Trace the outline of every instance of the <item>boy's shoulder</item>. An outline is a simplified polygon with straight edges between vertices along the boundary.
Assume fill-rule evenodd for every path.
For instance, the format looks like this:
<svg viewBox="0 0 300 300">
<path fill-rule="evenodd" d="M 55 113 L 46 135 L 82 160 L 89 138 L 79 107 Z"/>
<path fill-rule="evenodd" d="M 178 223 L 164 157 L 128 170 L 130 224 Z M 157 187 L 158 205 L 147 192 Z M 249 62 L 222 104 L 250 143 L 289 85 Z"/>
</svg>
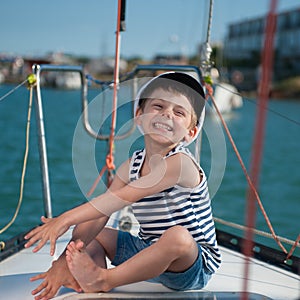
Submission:
<svg viewBox="0 0 300 300">
<path fill-rule="evenodd" d="M 194 156 L 190 151 L 189 149 L 184 146 L 178 145 L 178 146 L 171 150 L 166 156 L 166 158 L 171 156 L 178 155 L 183 157 L 188 158 L 192 161 L 193 161 L 197 166 L 198 164 Z"/>
<path fill-rule="evenodd" d="M 121 179 L 122 182 L 126 184 L 129 182 L 129 173 L 130 163 L 130 159 L 128 159 L 122 163 L 118 168 L 116 173 L 116 177 L 120 179 Z"/>
</svg>

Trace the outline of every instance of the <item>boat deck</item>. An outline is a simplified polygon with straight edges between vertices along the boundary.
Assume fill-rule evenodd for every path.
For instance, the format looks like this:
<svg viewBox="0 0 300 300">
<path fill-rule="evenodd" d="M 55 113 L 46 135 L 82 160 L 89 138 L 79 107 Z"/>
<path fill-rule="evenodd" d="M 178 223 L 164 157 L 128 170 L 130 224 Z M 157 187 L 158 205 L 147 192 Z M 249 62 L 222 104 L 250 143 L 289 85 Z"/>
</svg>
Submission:
<svg viewBox="0 0 300 300">
<path fill-rule="evenodd" d="M 244 266 L 246 262 L 243 255 L 228 249 L 221 247 L 223 263 L 221 267 L 208 284 L 205 289 L 200 291 L 182 292 L 175 292 L 166 288 L 161 285 L 147 282 L 143 282 L 120 287 L 115 289 L 111 293 L 78 294 L 68 289 L 62 288 L 59 292 L 55 299 L 151 299 L 240 299 L 240 295 L 243 291 L 243 278 Z M 37 282 L 30 282 L 29 278 L 37 273 L 43 272 L 48 269 L 51 264 L 52 260 L 57 258 L 64 249 L 71 236 L 70 230 L 57 242 L 57 254 L 52 258 L 49 254 L 49 249 L 48 245 L 35 254 L 29 249 L 25 249 L 9 257 L 1 262 L 0 277 L 0 282 L 1 298 L 10 300 L 19 299 L 21 294 L 23 300 L 32 299 L 31 290 L 37 287 Z M 250 263 L 250 277 L 248 280 L 248 285 L 249 299 L 278 299 L 282 300 L 287 299 L 300 299 L 300 277 L 297 275 L 260 261 L 251 258 Z"/>
</svg>

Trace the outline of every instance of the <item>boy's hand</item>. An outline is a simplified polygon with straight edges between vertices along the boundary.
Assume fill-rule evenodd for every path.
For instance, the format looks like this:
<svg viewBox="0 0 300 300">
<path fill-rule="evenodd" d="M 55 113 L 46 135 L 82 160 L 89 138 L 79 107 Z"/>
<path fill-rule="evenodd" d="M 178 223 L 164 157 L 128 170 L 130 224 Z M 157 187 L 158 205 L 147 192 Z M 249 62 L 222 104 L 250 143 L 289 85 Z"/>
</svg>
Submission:
<svg viewBox="0 0 300 300">
<path fill-rule="evenodd" d="M 64 219 L 63 215 L 56 218 L 47 218 L 42 215 L 41 220 L 44 224 L 34 229 L 27 234 L 24 238 L 30 240 L 25 244 L 25 248 L 29 248 L 31 246 L 35 243 L 39 241 L 37 245 L 33 250 L 33 252 L 37 252 L 45 245 L 48 240 L 50 241 L 50 255 L 53 256 L 55 252 L 55 247 L 57 238 L 59 237 L 67 231 L 69 227 L 66 223 Z"/>
<path fill-rule="evenodd" d="M 67 265 L 64 254 L 58 260 L 53 262 L 51 268 L 47 272 L 34 276 L 29 280 L 32 281 L 43 280 L 38 287 L 33 290 L 31 294 L 35 296 L 34 299 L 37 300 L 46 300 L 54 297 L 58 291 L 62 286 L 73 289 L 77 292 L 82 292 L 82 290 L 70 272 Z"/>
</svg>

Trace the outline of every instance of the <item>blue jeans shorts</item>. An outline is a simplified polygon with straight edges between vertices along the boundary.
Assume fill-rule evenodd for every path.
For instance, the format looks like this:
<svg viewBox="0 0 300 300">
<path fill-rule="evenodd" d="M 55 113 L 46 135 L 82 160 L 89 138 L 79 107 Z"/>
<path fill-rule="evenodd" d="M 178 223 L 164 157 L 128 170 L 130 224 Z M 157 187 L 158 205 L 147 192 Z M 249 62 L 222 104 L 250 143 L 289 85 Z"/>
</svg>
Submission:
<svg viewBox="0 0 300 300">
<path fill-rule="evenodd" d="M 205 287 L 211 277 L 211 272 L 204 265 L 202 255 L 201 256 L 202 251 L 201 247 L 198 243 L 199 254 L 197 259 L 194 263 L 190 268 L 183 272 L 165 272 L 158 276 L 147 281 L 151 282 L 160 283 L 169 288 L 180 291 L 201 289 Z M 150 246 L 153 242 L 147 242 L 143 240 L 138 237 L 134 236 L 127 232 L 119 231 L 118 236 L 117 247 L 117 251 L 112 263 L 114 266 L 118 266 L 142 250 Z"/>
</svg>

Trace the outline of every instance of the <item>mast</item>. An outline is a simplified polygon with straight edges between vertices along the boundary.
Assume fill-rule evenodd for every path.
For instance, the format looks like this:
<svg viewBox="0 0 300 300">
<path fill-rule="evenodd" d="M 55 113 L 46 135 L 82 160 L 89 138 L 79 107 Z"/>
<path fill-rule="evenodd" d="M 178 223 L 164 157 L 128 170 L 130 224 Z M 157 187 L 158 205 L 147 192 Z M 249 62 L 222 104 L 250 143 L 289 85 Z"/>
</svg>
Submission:
<svg viewBox="0 0 300 300">
<path fill-rule="evenodd" d="M 207 76 L 209 73 L 211 65 L 210 56 L 211 58 L 212 49 L 210 45 L 210 38 L 212 21 L 213 7 L 213 0 L 210 0 L 209 13 L 208 23 L 207 27 L 206 38 L 205 42 L 201 45 L 200 52 L 200 66 L 204 74 L 204 76 Z"/>
</svg>

